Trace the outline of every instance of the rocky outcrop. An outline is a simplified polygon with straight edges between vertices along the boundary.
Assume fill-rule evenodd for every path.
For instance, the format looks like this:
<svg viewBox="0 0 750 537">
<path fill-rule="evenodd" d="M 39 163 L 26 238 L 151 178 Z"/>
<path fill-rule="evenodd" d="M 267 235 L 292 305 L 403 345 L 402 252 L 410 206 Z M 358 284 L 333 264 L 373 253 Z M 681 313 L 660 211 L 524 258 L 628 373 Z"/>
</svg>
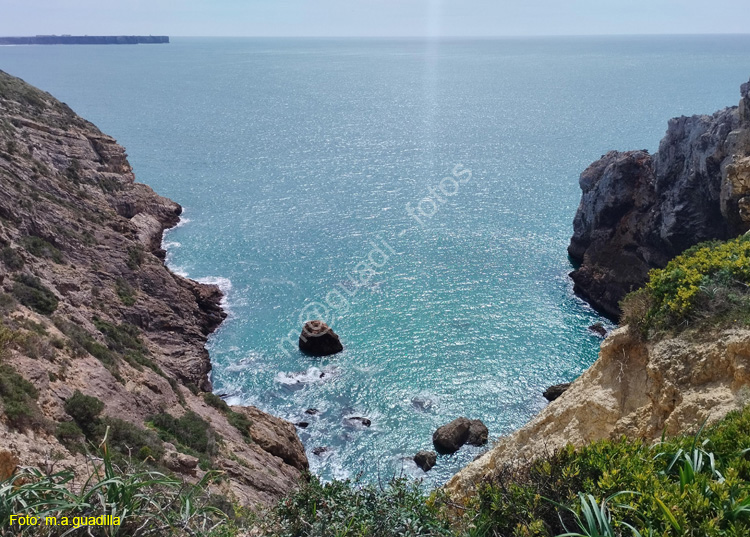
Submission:
<svg viewBox="0 0 750 537">
<path fill-rule="evenodd" d="M 549 401 L 551 402 L 559 398 L 570 387 L 570 383 L 564 383 L 560 384 L 554 385 L 548 388 L 543 392 L 543 396 Z"/>
<path fill-rule="evenodd" d="M 331 355 L 343 351 L 343 346 L 340 341 L 339 337 L 325 322 L 318 320 L 314 320 L 306 322 L 299 338 L 299 347 L 302 352 L 309 355 L 319 357 Z"/>
<path fill-rule="evenodd" d="M 203 395 L 212 388 L 208 375 L 212 366 L 204 343 L 224 318 L 220 289 L 178 276 L 165 268 L 161 241 L 163 231 L 178 222 L 182 207 L 136 182 L 123 148 L 52 96 L 0 71 L 0 334 L 0 363 L 33 384 L 37 395 L 26 423 L 14 423 L 0 404 L 0 438 L 22 465 L 37 466 L 54 459 L 56 469 L 86 470 L 86 457 L 69 449 L 54 435 L 56 424 L 70 420 L 64 404 L 77 390 L 104 402 L 103 416 L 120 419 L 142 430 L 150 417 L 163 412 L 178 418 L 191 411 L 210 426 L 211 438 L 221 438 L 213 458 L 214 467 L 226 470 L 231 479 L 223 480 L 220 491 L 246 504 L 268 504 L 294 487 L 307 467 L 304 451 L 292 425 L 252 408 L 220 409 L 207 405 Z M 164 449 L 166 466 L 198 479 L 205 473 L 178 449 Z M 237 423 L 251 423 L 248 431 L 239 430 Z M 246 421 L 228 420 L 244 413 Z"/>
<path fill-rule="evenodd" d="M 631 439 L 642 438 L 648 441 L 657 441 L 663 434 L 672 435 L 697 431 L 705 420 L 710 424 L 719 420 L 732 410 L 742 408 L 750 399 L 750 330 L 727 330 L 705 342 L 696 341 L 694 336 L 682 335 L 647 344 L 631 334 L 627 326 L 612 332 L 602 345 L 598 360 L 557 399 L 517 432 L 498 440 L 495 447 L 455 475 L 445 487 L 456 500 L 467 498 L 482 480 L 507 466 L 519 465 L 570 444 L 579 446 L 601 439 L 615 439 L 624 435 Z"/>
<path fill-rule="evenodd" d="M 473 420 L 463 417 L 459 417 L 451 422 L 438 428 L 433 434 L 433 443 L 438 453 L 445 454 L 452 454 L 459 450 L 463 445 L 468 444 L 476 446 L 480 446 L 486 444 L 488 437 L 488 428 L 479 420 Z"/>
<path fill-rule="evenodd" d="M 437 454 L 432 451 L 422 450 L 415 455 L 413 459 L 416 465 L 425 472 L 427 472 L 435 466 L 437 462 Z"/>
<path fill-rule="evenodd" d="M 571 259 L 580 266 L 571 274 L 575 291 L 600 311 L 612 319 L 620 316 L 619 302 L 629 292 L 643 285 L 650 269 L 663 267 L 669 260 L 694 244 L 711 239 L 726 239 L 748 231 L 750 227 L 750 141 L 750 83 L 741 87 L 741 104 L 709 115 L 676 118 L 669 121 L 667 132 L 656 154 L 650 155 L 647 151 L 609 152 L 584 171 L 579 182 L 583 195 L 574 222 L 574 232 L 568 251 Z"/>
<path fill-rule="evenodd" d="M 445 454 L 452 454 L 459 450 L 466 442 L 468 438 L 471 422 L 466 418 L 461 417 L 456 419 L 449 423 L 438 428 L 433 434 L 433 443 L 438 453 Z"/>
</svg>

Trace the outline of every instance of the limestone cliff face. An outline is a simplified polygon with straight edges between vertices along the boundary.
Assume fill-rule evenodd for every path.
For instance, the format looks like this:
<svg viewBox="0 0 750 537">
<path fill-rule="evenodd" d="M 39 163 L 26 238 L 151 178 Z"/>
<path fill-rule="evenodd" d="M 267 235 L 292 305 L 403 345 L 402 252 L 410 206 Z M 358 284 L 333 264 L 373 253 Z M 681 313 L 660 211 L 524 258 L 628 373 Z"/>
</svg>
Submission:
<svg viewBox="0 0 750 537">
<path fill-rule="evenodd" d="M 38 392 L 39 426 L 12 427 L 6 412 L 0 412 L 0 434 L 3 449 L 11 449 L 24 465 L 54 464 L 56 469 L 85 467 L 85 456 L 69 452 L 53 435 L 55 424 L 70 420 L 63 405 L 76 389 L 105 402 L 104 414 L 123 419 L 142 429 L 152 415 L 163 412 L 178 417 L 191 410 L 208 422 L 219 447 L 213 465 L 229 474 L 222 491 L 247 504 L 269 503 L 294 487 L 308 463 L 293 425 L 254 409 L 232 409 L 248 418 L 249 432 L 227 422 L 227 412 L 207 405 L 201 392 L 210 391 L 209 373 L 211 365 L 204 343 L 224 318 L 220 289 L 175 275 L 165 267 L 161 239 L 164 230 L 178 223 L 181 207 L 135 181 L 123 148 L 54 98 L 0 71 L 0 316 L 0 328 L 13 339 L 0 340 L 0 364 L 11 368 L 33 384 Z"/>
<path fill-rule="evenodd" d="M 663 267 L 669 260 L 697 242 L 714 239 L 727 239 L 750 230 L 750 90 L 750 83 L 741 87 L 742 99 L 739 106 L 725 109 L 714 114 L 672 119 L 658 152 L 652 156 L 647 151 L 609 152 L 583 172 L 580 179 L 582 197 L 574 222 L 574 233 L 568 250 L 572 259 L 581 266 L 571 274 L 576 292 L 609 317 L 616 318 L 620 315 L 619 302 L 628 292 L 643 285 L 650 269 Z"/>
<path fill-rule="evenodd" d="M 506 465 L 514 465 L 552 452 L 569 444 L 579 446 L 601 439 L 614 439 L 623 436 L 657 441 L 664 431 L 668 436 L 697 430 L 706 419 L 710 423 L 720 420 L 727 412 L 743 407 L 750 399 L 750 330 L 727 330 L 707 342 L 694 341 L 683 335 L 653 343 L 645 343 L 630 334 L 627 326 L 613 332 L 603 343 L 598 360 L 558 399 L 551 403 L 524 427 L 509 436 L 499 439 L 493 448 L 455 475 L 446 486 L 448 493 L 459 502 L 472 494 L 481 481 Z"/>
</svg>

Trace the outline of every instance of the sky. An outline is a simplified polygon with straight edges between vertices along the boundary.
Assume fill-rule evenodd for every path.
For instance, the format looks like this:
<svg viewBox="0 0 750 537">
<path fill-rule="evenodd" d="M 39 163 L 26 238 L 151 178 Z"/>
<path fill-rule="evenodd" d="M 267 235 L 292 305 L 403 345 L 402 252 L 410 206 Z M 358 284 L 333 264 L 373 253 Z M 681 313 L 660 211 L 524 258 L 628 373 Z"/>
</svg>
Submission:
<svg viewBox="0 0 750 537">
<path fill-rule="evenodd" d="M 747 33 L 750 26 L 750 11 L 747 0 L 510 0 L 0 0 L 0 35 L 10 36 L 48 34 L 103 35 L 236 36 L 410 36 L 421 37 L 557 35 Z"/>
</svg>

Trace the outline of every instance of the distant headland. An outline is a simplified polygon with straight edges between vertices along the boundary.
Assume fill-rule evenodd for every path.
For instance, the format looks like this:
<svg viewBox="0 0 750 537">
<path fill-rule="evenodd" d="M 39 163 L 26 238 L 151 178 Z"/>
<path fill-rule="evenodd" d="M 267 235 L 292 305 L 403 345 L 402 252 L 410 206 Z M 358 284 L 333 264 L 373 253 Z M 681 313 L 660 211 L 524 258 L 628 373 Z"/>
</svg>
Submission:
<svg viewBox="0 0 750 537">
<path fill-rule="evenodd" d="M 38 35 L 30 37 L 0 37 L 0 45 L 113 45 L 157 44 L 168 44 L 171 39 L 167 36 L 91 36 L 53 35 Z"/>
</svg>

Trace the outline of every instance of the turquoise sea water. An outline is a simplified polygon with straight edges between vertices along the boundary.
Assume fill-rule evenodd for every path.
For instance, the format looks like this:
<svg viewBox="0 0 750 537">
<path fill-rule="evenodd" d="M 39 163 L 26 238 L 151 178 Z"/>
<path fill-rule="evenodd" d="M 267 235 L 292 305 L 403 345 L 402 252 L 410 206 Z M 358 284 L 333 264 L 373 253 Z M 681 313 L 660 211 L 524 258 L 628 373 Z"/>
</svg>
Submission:
<svg viewBox="0 0 750 537">
<path fill-rule="evenodd" d="M 48 90 L 127 147 L 138 178 L 186 207 L 184 224 L 166 235 L 171 267 L 194 278 L 217 282 L 226 290 L 229 318 L 210 342 L 214 388 L 235 403 L 251 404 L 309 427 L 300 431 L 314 470 L 327 478 L 363 475 L 370 479 L 397 471 L 423 475 L 407 460 L 418 450 L 430 447 L 434 428 L 461 415 L 482 419 L 496 438 L 521 426 L 546 404 L 540 393 L 548 385 L 576 378 L 595 358 L 600 341 L 586 329 L 600 318 L 572 294 L 566 248 L 579 198 L 578 174 L 608 149 L 656 149 L 670 116 L 712 111 L 737 102 L 739 85 L 750 77 L 750 36 L 585 38 L 426 41 L 406 40 L 176 39 L 168 46 L 0 47 L 0 68 Z M 306 357 L 279 343 L 309 316 L 326 316 L 343 340 L 346 352 L 324 360 Z M 480 451 L 472 447 L 440 460 L 427 479 L 439 483 Z M 373 420 L 370 428 L 352 426 L 345 418 L 360 415 Z M 330 448 L 322 457 L 311 454 L 320 445 Z M 307 407 L 321 411 L 316 417 L 304 414 Z"/>
</svg>

